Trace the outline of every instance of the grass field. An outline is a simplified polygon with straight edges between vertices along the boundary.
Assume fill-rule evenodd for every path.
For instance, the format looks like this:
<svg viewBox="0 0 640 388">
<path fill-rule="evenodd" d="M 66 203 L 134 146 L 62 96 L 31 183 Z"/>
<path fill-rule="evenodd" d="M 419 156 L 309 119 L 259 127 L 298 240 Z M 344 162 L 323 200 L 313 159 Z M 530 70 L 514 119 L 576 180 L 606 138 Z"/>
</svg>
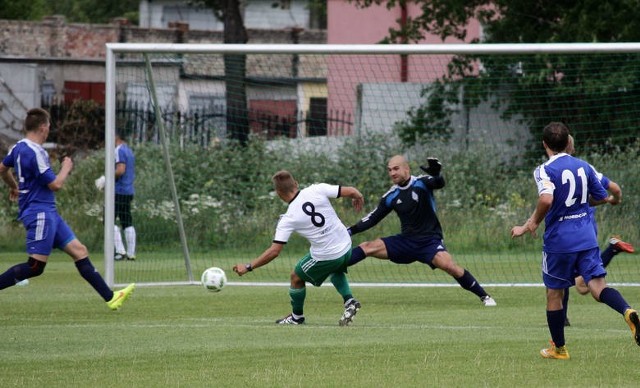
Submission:
<svg viewBox="0 0 640 388">
<path fill-rule="evenodd" d="M 339 327 L 336 323 L 342 311 L 340 298 L 332 287 L 308 288 L 306 310 L 307 324 L 297 327 L 279 327 L 273 321 L 291 311 L 286 287 L 229 286 L 216 295 L 196 286 L 139 287 L 121 310 L 113 313 L 77 273 L 70 259 L 55 255 L 42 276 L 32 280 L 29 286 L 4 289 L 0 296 L 1 314 L 0 387 L 355 387 L 472 387 L 605 386 L 638 386 L 640 348 L 636 346 L 622 317 L 607 307 L 573 293 L 569 313 L 573 325 L 565 330 L 572 359 L 567 361 L 541 359 L 537 352 L 548 343 L 542 287 L 497 287 L 488 289 L 498 302 L 497 308 L 486 308 L 471 294 L 457 287 L 418 288 L 356 287 L 352 290 L 363 306 L 351 327 Z M 640 287 L 619 288 L 630 303 L 640 306 Z M 24 255 L 0 255 L 0 270 L 4 270 Z"/>
</svg>

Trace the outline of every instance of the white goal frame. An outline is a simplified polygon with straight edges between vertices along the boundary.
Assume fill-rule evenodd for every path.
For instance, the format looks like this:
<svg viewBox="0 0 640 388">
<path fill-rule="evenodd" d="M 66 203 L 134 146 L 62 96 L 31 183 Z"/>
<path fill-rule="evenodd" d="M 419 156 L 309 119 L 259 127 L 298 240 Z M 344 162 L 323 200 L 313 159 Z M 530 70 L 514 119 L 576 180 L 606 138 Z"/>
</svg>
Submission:
<svg viewBox="0 0 640 388">
<path fill-rule="evenodd" d="M 569 43 L 547 44 L 435 44 L 413 45 L 323 45 L 275 44 L 267 45 L 245 44 L 169 44 L 147 43 L 107 43 L 105 66 L 106 73 L 105 92 L 105 172 L 106 182 L 105 186 L 104 241 L 105 279 L 109 286 L 114 286 L 114 220 L 115 166 L 116 84 L 116 59 L 118 54 L 134 53 L 141 54 L 157 53 L 228 54 L 324 54 L 341 55 L 394 54 L 398 55 L 421 54 L 521 54 L 552 53 L 556 54 L 619 53 L 640 52 L 640 43 Z M 189 279 L 190 284 L 195 280 Z"/>
</svg>

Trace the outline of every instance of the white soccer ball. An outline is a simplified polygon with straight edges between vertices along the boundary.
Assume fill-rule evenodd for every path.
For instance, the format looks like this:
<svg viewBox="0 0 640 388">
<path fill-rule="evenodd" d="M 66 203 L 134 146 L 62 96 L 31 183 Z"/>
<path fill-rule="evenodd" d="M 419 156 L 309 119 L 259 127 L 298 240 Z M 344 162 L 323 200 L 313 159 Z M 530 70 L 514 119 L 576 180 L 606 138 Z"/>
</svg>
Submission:
<svg viewBox="0 0 640 388">
<path fill-rule="evenodd" d="M 227 280 L 225 272 L 220 268 L 216 267 L 212 267 L 207 269 L 202 273 L 201 280 L 203 287 L 209 291 L 218 292 L 222 290 L 226 284 Z"/>
</svg>

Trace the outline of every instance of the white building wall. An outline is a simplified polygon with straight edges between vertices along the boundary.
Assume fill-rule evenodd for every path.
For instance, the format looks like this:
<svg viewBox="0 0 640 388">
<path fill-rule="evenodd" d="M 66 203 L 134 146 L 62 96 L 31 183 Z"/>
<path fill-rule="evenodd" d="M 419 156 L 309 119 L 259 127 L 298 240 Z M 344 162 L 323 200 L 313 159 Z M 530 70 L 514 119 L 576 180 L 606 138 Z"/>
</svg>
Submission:
<svg viewBox="0 0 640 388">
<path fill-rule="evenodd" d="M 39 73 L 37 64 L 13 63 L 2 63 L 0 66 L 0 133 L 5 136 L 15 140 L 22 138 L 23 121 L 28 110 L 35 107 L 40 107 L 40 90 Z"/>
<path fill-rule="evenodd" d="M 200 30 L 223 31 L 224 25 L 214 15 L 212 10 L 206 8 L 189 6 L 184 1 L 159 0 L 155 1 L 143 0 L 139 4 L 140 27 L 147 28 L 167 28 L 170 22 L 184 22 L 189 24 L 189 28 L 193 30 Z M 308 29 L 310 24 L 310 14 L 305 0 L 288 0 L 279 2 L 274 0 L 247 0 L 243 12 L 245 27 L 249 29 L 284 29 L 296 27 Z M 278 4 L 285 4 L 284 7 Z"/>
</svg>

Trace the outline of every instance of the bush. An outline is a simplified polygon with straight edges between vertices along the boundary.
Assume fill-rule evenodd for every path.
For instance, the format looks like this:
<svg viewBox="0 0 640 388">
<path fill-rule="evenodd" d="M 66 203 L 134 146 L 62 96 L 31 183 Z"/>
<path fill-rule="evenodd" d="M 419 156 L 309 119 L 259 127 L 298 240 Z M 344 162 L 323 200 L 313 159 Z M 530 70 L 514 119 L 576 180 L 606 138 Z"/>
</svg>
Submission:
<svg viewBox="0 0 640 388">
<path fill-rule="evenodd" d="M 231 145 L 205 150 L 196 146 L 183 148 L 171 147 L 170 155 L 184 222 L 191 250 L 228 249 L 249 249 L 254 251 L 264 248 L 273 237 L 275 224 L 287 206 L 273 192 L 270 178 L 278 169 L 289 169 L 303 187 L 318 182 L 357 186 L 365 196 L 365 212 L 371 211 L 391 185 L 386 170 L 388 157 L 401 152 L 398 140 L 382 134 L 367 134 L 348 139 L 331 154 L 319 149 L 295 153 L 288 143 L 270 143 L 254 139 L 245 147 Z M 446 144 L 415 146 L 405 152 L 410 161 L 413 173 L 420 175 L 419 164 L 432 155 L 441 158 L 447 186 L 436 193 L 438 211 L 448 247 L 454 252 L 499 251 L 525 247 L 539 250 L 540 240 L 520 239 L 516 244 L 509 236 L 510 227 L 525 221 L 533 211 L 537 195 L 531 172 L 541 160 L 519 161 L 524 167 L 514 167 L 498 158 L 499 150 L 489 148 L 456 150 Z M 138 232 L 140 249 L 149 246 L 177 247 L 180 243 L 173 199 L 160 146 L 146 144 L 134 147 L 137 165 L 136 193 L 133 205 L 134 222 Z M 104 151 L 97 151 L 77 163 L 63 190 L 57 193 L 59 209 L 81 240 L 93 250 L 103 250 L 103 193 L 95 189 L 93 181 L 104 173 Z M 635 242 L 638 238 L 638 199 L 632 194 L 640 190 L 640 172 L 635 168 L 639 149 L 637 145 L 627 153 L 588 154 L 586 159 L 596 161 L 600 170 L 610 173 L 609 177 L 623 186 L 624 203 L 618 207 L 604 206 L 597 212 L 602 242 L 611 234 L 617 233 Z M 15 221 L 16 205 L 0 200 L 1 247 L 8 249 L 24 249 L 24 231 Z M 399 233 L 398 217 L 390 216 L 373 229 L 358 236 L 358 241 Z M 363 216 L 354 212 L 349 200 L 338 200 L 333 203 L 342 220 L 349 226 Z M 301 239 L 292 239 L 290 245 L 306 250 L 307 243 Z"/>
</svg>

